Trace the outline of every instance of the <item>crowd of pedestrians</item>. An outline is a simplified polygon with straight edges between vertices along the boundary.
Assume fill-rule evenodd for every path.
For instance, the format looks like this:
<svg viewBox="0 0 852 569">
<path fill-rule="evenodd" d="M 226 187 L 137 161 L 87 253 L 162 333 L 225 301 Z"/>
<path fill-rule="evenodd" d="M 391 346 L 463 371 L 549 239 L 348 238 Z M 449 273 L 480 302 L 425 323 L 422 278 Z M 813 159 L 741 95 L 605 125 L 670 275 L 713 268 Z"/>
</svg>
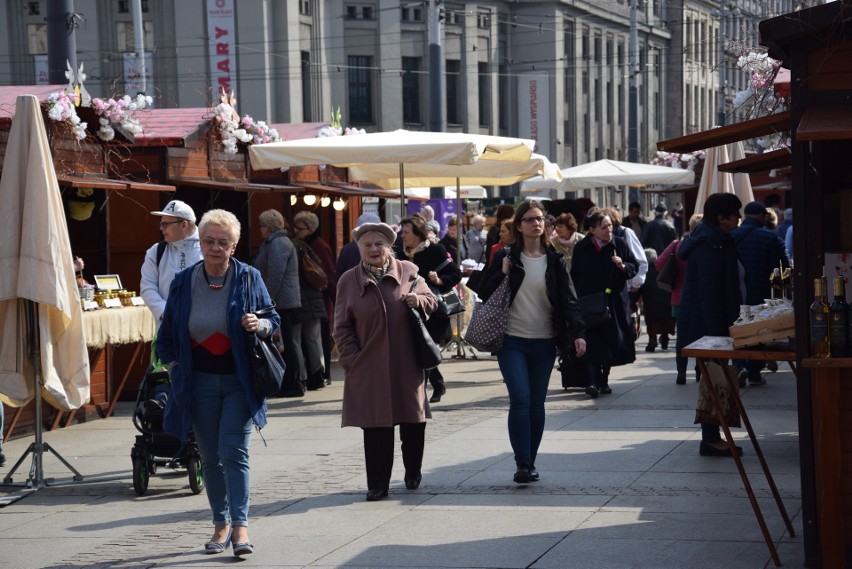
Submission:
<svg viewBox="0 0 852 569">
<path fill-rule="evenodd" d="M 411 310 L 419 311 L 432 342 L 443 347 L 453 336 L 450 319 L 439 307 L 440 296 L 461 285 L 463 260 L 481 270 L 477 298 L 484 303 L 503 288 L 509 298 L 503 343 L 496 355 L 509 398 L 508 439 L 515 456 L 514 482 L 525 485 L 541 479 L 535 461 L 544 428 L 547 389 L 557 356 L 565 374 L 591 398 L 612 394 L 609 378 L 611 367 L 633 364 L 641 332 L 640 313 L 645 317 L 646 351 L 668 350 L 674 337 L 678 385 L 686 384 L 687 364 L 681 350 L 704 335 L 726 335 L 743 303 L 755 304 L 767 297 L 771 269 L 790 264 L 783 239 L 792 233 L 792 211 L 785 211 L 773 229 L 769 208 L 755 201 L 744 206 L 735 195 L 710 195 L 701 214 L 691 217 L 685 233 L 680 203 L 670 215 L 665 204 L 657 204 L 652 220 L 644 220 L 639 203 L 630 204 L 626 218 L 616 207 L 590 207 L 553 217 L 540 202 L 529 200 L 517 207 L 500 204 L 488 229 L 484 215 L 474 215 L 466 232 L 457 217 L 447 218 L 444 235 L 429 205 L 391 227 L 371 212 L 361 215 L 337 257 L 323 235 L 318 215 L 309 211 L 296 212 L 291 223 L 276 209 L 258 215 L 261 244 L 249 266 L 232 257 L 241 235 L 238 219 L 224 210 L 209 210 L 196 228 L 193 209 L 176 199 L 157 212 L 163 240 L 147 251 L 142 269 L 142 293 L 159 326 L 156 363 L 169 367 L 169 379 L 150 404 L 165 412 L 164 429 L 183 440 L 192 429 L 198 442 L 215 531 L 204 549 L 217 554 L 231 546 L 237 556 L 254 551 L 248 536 L 249 472 L 248 441 L 253 426 L 259 429 L 266 423 L 266 398 L 253 391 L 244 331 L 272 340 L 283 355 L 287 369 L 278 397 L 302 397 L 337 380 L 343 381 L 342 425 L 362 428 L 369 502 L 387 497 L 393 458 L 394 428 L 399 425 L 407 489 L 421 486 L 426 419 L 431 418 L 430 403 L 439 403 L 448 391 L 439 366 L 423 369 L 414 351 L 416 332 L 410 325 Z M 703 423 L 699 453 L 704 456 L 730 456 L 715 424 Z M 741 379 L 753 385 L 764 384 L 760 368 L 741 361 Z M 673 284 L 659 287 L 657 276 L 670 261 L 674 268 Z M 332 351 L 336 352 L 345 377 L 331 378 Z M 605 316 L 593 319 L 586 310 L 599 304 Z"/>
</svg>

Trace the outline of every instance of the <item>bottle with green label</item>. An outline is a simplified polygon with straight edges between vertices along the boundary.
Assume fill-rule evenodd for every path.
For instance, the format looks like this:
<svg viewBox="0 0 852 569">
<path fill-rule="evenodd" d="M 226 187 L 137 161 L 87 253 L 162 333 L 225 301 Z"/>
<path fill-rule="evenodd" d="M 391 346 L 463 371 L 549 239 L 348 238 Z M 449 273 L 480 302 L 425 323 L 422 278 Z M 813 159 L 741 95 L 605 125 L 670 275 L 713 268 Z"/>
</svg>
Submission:
<svg viewBox="0 0 852 569">
<path fill-rule="evenodd" d="M 835 277 L 833 280 L 834 291 L 833 300 L 829 307 L 829 323 L 830 351 L 832 357 L 849 357 L 848 327 L 849 307 L 845 299 L 845 285 L 843 277 Z"/>
<path fill-rule="evenodd" d="M 824 277 L 819 277 L 814 280 L 814 300 L 809 309 L 810 315 L 809 325 L 810 329 L 811 351 L 811 357 L 818 358 L 828 358 L 831 354 L 830 347 L 829 324 L 829 306 L 826 300 L 826 283 Z"/>
</svg>

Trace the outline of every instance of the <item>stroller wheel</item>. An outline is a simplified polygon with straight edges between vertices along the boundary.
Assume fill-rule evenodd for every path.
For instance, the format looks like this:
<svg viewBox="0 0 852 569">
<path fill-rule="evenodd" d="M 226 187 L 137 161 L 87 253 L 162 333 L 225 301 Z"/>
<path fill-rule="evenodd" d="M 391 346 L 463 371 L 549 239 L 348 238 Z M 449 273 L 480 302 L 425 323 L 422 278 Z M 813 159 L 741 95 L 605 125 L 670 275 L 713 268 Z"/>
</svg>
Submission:
<svg viewBox="0 0 852 569">
<path fill-rule="evenodd" d="M 190 487 L 193 494 L 198 494 L 202 492 L 204 488 L 202 474 L 202 462 L 200 456 L 191 456 L 187 462 L 187 471 Z"/>
<path fill-rule="evenodd" d="M 134 457 L 132 462 L 133 464 L 133 487 L 137 495 L 141 496 L 145 494 L 148 488 L 149 474 L 147 467 L 147 460 L 143 457 Z"/>
</svg>

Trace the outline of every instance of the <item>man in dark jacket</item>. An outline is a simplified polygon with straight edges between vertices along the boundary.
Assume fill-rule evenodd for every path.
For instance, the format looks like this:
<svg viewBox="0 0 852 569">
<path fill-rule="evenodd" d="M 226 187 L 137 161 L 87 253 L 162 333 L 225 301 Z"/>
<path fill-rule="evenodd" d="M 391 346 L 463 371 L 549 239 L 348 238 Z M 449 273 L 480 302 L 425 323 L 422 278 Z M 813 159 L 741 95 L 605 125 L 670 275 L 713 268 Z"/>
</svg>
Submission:
<svg viewBox="0 0 852 569">
<path fill-rule="evenodd" d="M 711 195 L 704 204 L 704 218 L 682 243 L 677 254 L 687 265 L 682 298 L 678 309 L 677 330 L 677 346 L 679 350 L 704 336 L 727 336 L 729 327 L 738 317 L 742 294 L 735 240 L 728 234 L 738 226 L 741 203 L 735 194 L 721 193 Z M 721 438 L 718 425 L 702 423 L 702 439 L 699 451 L 702 456 L 730 456 L 730 451 Z"/>
<path fill-rule="evenodd" d="M 652 248 L 659 256 L 676 237 L 677 233 L 673 224 L 665 219 L 665 215 L 667 210 L 665 204 L 661 203 L 655 207 L 655 218 L 651 221 L 645 224 L 640 239 L 643 248 Z"/>
<path fill-rule="evenodd" d="M 746 205 L 744 209 L 745 217 L 741 225 L 730 233 L 736 243 L 737 252 L 745 272 L 746 304 L 754 306 L 761 303 L 771 295 L 770 277 L 774 268 L 785 268 L 790 266 L 783 241 L 776 236 L 771 229 L 765 227 L 767 208 L 761 202 L 753 201 Z M 750 385 L 761 385 L 767 383 L 760 373 L 764 363 L 755 361 L 737 361 L 740 372 L 740 385 L 744 387 L 746 376 Z"/>
</svg>

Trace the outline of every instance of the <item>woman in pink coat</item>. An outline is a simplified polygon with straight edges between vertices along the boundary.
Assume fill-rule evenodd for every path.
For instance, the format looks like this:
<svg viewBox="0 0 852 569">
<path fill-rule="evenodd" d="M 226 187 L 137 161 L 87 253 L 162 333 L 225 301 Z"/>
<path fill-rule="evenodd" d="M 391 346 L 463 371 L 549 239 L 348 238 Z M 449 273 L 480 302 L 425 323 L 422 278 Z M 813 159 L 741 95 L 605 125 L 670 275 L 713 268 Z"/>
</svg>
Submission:
<svg viewBox="0 0 852 569">
<path fill-rule="evenodd" d="M 683 235 L 682 239 L 673 240 L 657 258 L 654 262 L 657 271 L 661 271 L 670 255 L 674 255 L 676 267 L 676 272 L 671 295 L 672 317 L 676 319 L 683 291 L 687 264 L 677 255 L 684 238 L 694 229 L 704 216 L 701 214 L 694 214 L 689 221 L 689 231 Z M 688 359 L 682 356 L 680 349 L 677 349 L 675 358 L 677 371 L 676 384 L 681 385 L 686 384 L 686 374 Z"/>
<path fill-rule="evenodd" d="M 358 244 L 361 260 L 360 264 L 344 273 L 338 282 L 333 336 L 340 355 L 339 362 L 344 371 L 342 425 L 363 428 L 368 490 L 367 501 L 377 501 L 387 496 L 393 463 L 395 425 L 399 425 L 406 487 L 411 490 L 418 488 L 422 478 L 421 469 L 424 445 L 426 419 L 431 417 L 426 395 L 424 370 L 417 365 L 413 349 L 414 340 L 409 322 L 409 307 L 417 308 L 428 317 L 436 307 L 436 300 L 425 281 L 418 277 L 418 267 L 412 263 L 398 260 L 391 255 L 391 246 L 396 236 L 392 228 L 384 223 L 367 223 L 353 229 L 353 237 Z"/>
</svg>

